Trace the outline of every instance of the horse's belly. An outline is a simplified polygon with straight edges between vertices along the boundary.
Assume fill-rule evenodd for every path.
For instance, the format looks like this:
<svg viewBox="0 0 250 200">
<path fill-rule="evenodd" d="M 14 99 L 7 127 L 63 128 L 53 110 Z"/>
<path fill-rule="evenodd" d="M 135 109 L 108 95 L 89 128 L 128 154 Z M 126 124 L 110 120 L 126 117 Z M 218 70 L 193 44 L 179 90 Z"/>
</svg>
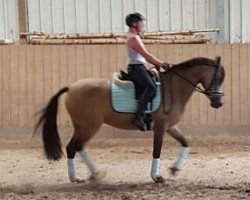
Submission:
<svg viewBox="0 0 250 200">
<path fill-rule="evenodd" d="M 104 119 L 104 123 L 117 128 L 123 129 L 132 130 L 136 129 L 132 122 L 134 116 L 133 114 L 129 114 L 119 113 L 112 110 L 110 110 L 110 112 L 106 114 L 105 118 Z"/>
</svg>

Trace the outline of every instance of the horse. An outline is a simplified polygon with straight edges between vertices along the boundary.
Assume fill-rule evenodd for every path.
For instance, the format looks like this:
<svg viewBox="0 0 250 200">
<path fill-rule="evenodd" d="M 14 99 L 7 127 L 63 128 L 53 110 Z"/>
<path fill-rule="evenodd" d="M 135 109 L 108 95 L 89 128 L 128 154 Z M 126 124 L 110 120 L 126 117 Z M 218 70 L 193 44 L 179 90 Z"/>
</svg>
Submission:
<svg viewBox="0 0 250 200">
<path fill-rule="evenodd" d="M 89 180 L 98 180 L 104 176 L 103 170 L 97 169 L 86 149 L 86 144 L 95 134 L 99 129 L 103 123 L 121 129 L 134 130 L 138 129 L 132 123 L 134 113 L 120 113 L 113 110 L 111 104 L 111 81 L 108 79 L 91 78 L 78 80 L 74 83 L 59 90 L 50 100 L 40 113 L 40 117 L 35 128 L 35 133 L 39 132 L 39 128 L 42 128 L 43 147 L 48 160 L 59 160 L 63 154 L 61 142 L 57 128 L 57 110 L 59 97 L 66 92 L 65 105 L 68 113 L 71 119 L 74 130 L 73 135 L 66 147 L 68 174 L 70 182 L 82 182 L 76 175 L 76 168 L 74 159 L 77 152 L 78 152 L 83 162 L 86 166 L 90 173 Z M 172 174 L 175 174 L 182 166 L 188 155 L 189 145 L 187 140 L 179 129 L 177 124 L 180 120 L 186 105 L 193 92 L 196 91 L 203 93 L 210 101 L 210 106 L 217 109 L 223 106 L 223 96 L 222 85 L 225 75 L 224 67 L 220 62 L 221 58 L 217 56 L 215 59 L 211 59 L 203 57 L 196 57 L 177 64 L 172 64 L 170 68 L 158 71 L 161 83 L 162 100 L 159 108 L 153 115 L 153 155 L 150 176 L 155 183 L 162 183 L 166 181 L 166 178 L 160 174 L 160 158 L 163 139 L 165 132 L 166 132 L 180 143 L 180 148 L 175 161 L 170 168 Z"/>
</svg>

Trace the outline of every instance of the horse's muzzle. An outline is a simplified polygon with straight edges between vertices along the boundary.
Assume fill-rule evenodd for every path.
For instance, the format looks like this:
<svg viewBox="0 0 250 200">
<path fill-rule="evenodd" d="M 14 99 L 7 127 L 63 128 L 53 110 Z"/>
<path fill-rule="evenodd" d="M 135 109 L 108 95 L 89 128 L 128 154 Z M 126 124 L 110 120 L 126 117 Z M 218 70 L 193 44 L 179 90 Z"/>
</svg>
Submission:
<svg viewBox="0 0 250 200">
<path fill-rule="evenodd" d="M 217 103 L 211 102 L 211 104 L 210 104 L 212 107 L 217 109 L 223 106 L 223 103 L 219 102 L 221 103 Z"/>
<path fill-rule="evenodd" d="M 222 100 L 222 96 L 220 95 L 214 95 L 216 96 L 211 96 L 210 98 L 211 104 L 210 102 L 211 107 L 218 109 L 219 108 L 223 106 Z"/>
</svg>

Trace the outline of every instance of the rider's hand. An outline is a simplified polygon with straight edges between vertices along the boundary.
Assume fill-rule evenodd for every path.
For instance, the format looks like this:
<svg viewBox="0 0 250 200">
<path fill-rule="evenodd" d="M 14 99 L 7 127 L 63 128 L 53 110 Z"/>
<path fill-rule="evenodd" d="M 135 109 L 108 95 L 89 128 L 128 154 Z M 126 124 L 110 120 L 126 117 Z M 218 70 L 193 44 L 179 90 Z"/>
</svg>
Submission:
<svg viewBox="0 0 250 200">
<path fill-rule="evenodd" d="M 155 65 L 156 68 L 159 72 L 161 68 L 165 70 L 165 71 L 169 71 L 167 70 L 171 69 L 172 65 L 169 64 L 165 62 L 166 63 L 162 63 L 158 65 Z"/>
</svg>

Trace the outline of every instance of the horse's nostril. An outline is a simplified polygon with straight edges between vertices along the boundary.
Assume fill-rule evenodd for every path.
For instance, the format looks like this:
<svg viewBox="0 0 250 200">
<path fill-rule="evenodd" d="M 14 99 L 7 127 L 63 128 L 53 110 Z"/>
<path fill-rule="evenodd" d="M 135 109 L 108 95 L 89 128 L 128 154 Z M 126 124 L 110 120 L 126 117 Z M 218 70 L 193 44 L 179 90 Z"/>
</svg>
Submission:
<svg viewBox="0 0 250 200">
<path fill-rule="evenodd" d="M 212 105 L 210 106 L 217 109 L 221 107 L 222 107 L 223 103 L 221 102 L 216 101 L 212 101 L 210 105 Z"/>
</svg>

